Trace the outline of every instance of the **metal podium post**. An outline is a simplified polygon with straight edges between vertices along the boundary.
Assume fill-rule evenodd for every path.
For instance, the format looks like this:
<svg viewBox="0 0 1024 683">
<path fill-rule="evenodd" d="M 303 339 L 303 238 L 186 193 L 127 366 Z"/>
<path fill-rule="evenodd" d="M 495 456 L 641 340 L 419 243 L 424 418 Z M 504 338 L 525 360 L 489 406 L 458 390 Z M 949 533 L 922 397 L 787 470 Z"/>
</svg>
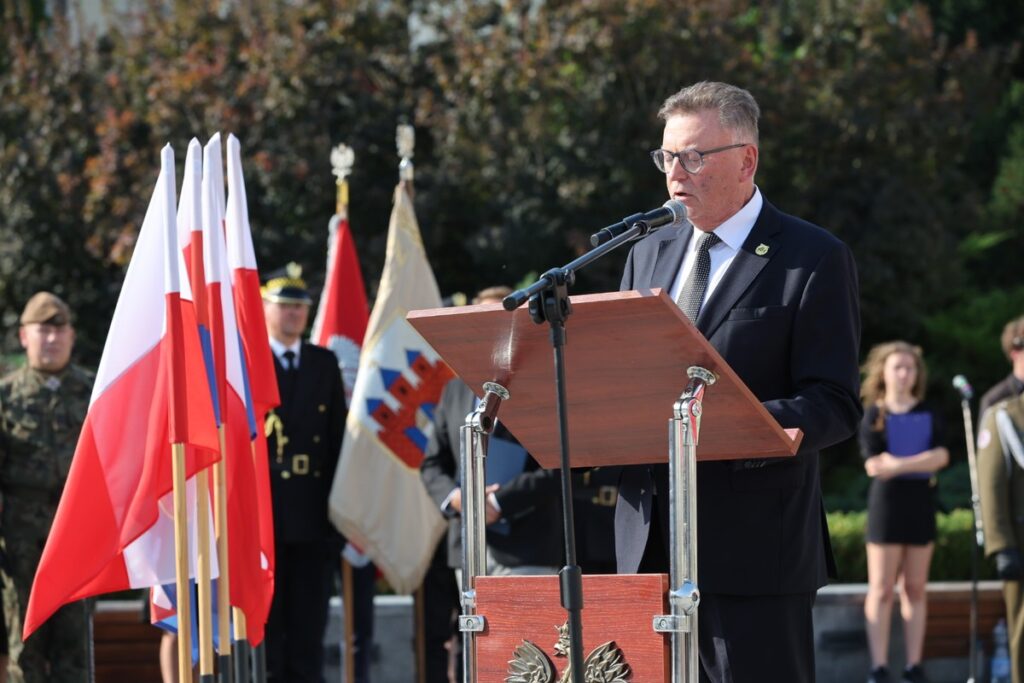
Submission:
<svg viewBox="0 0 1024 683">
<path fill-rule="evenodd" d="M 477 661 L 475 645 L 476 634 L 484 630 L 484 617 L 476 613 L 475 578 L 486 574 L 485 463 L 488 437 L 494 429 L 496 415 L 502 401 L 509 399 L 509 392 L 499 384 L 488 382 L 483 385 L 485 396 L 475 410 L 466 417 L 466 422 L 460 429 L 460 465 L 462 476 L 462 583 L 460 593 L 462 612 L 459 618 L 459 628 L 463 638 L 463 670 L 465 683 L 477 682 Z"/>
<path fill-rule="evenodd" d="M 670 614 L 653 618 L 655 631 L 671 633 L 671 680 L 675 683 L 697 683 L 699 670 L 697 609 L 701 598 L 697 584 L 697 533 L 696 448 L 698 442 L 703 398 L 706 388 L 715 382 L 715 375 L 704 368 L 693 366 L 687 372 L 689 379 L 686 389 L 674 406 L 673 415 L 669 422 L 670 544 L 670 581 L 669 594 Z"/>
</svg>

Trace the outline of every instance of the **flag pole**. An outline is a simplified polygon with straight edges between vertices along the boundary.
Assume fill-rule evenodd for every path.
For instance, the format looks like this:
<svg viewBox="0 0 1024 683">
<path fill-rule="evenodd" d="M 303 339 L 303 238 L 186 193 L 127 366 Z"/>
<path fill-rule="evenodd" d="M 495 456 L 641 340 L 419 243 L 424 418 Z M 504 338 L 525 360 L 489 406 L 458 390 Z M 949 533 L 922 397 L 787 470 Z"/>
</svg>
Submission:
<svg viewBox="0 0 1024 683">
<path fill-rule="evenodd" d="M 354 596 L 352 564 L 342 555 L 341 563 L 342 581 L 343 633 L 343 651 L 344 683 L 355 683 L 354 638 Z M 336 214 L 343 219 L 347 218 L 349 201 L 349 188 L 347 178 L 354 164 L 354 150 L 345 144 L 340 144 L 333 148 L 331 154 L 332 172 L 336 177 Z M 336 243 L 333 248 L 338 248 Z"/>
<path fill-rule="evenodd" d="M 197 576 L 199 638 L 199 675 L 200 683 L 213 683 L 214 679 L 212 616 L 211 542 L 209 525 L 210 507 L 209 467 L 199 472 L 197 476 L 197 520 L 198 528 L 197 541 L 198 545 L 197 554 L 198 559 Z"/>
<path fill-rule="evenodd" d="M 177 607 L 178 621 L 178 655 L 179 683 L 191 683 L 192 678 L 191 615 L 191 602 L 189 598 L 189 570 L 188 529 L 185 474 L 185 449 L 183 443 L 173 443 L 172 448 L 174 519 L 176 572 Z"/>
<path fill-rule="evenodd" d="M 414 167 L 413 160 L 415 145 L 415 130 L 412 125 L 402 124 L 397 126 L 396 135 L 396 144 L 400 158 L 399 171 L 400 185 L 410 198 L 414 198 Z M 416 660 L 417 683 L 426 683 L 426 652 L 424 626 L 424 597 L 422 585 L 413 593 L 414 603 L 414 637 Z"/>
<path fill-rule="evenodd" d="M 222 423 L 219 427 L 220 452 L 221 457 L 214 466 L 215 527 L 219 567 L 218 588 L 218 662 L 220 675 L 219 680 L 223 683 L 230 683 L 232 676 L 231 653 L 230 608 L 229 603 L 230 595 L 227 512 L 226 477 L 226 444 L 225 427 Z"/>
<path fill-rule="evenodd" d="M 235 683 L 250 683 L 251 678 L 250 659 L 250 651 L 247 640 L 247 627 L 245 614 L 239 608 L 232 608 L 232 617 L 234 621 L 234 665 Z"/>
</svg>

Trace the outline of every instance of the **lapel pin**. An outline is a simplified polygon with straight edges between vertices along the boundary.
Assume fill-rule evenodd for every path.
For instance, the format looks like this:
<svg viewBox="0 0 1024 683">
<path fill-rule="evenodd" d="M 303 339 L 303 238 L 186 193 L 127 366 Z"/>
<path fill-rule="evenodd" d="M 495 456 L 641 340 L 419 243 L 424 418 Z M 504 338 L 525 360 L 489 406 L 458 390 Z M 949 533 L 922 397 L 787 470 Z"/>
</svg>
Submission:
<svg viewBox="0 0 1024 683">
<path fill-rule="evenodd" d="M 761 242 L 755 249 L 755 254 L 759 256 L 763 256 L 767 254 L 769 250 L 769 246 Z"/>
</svg>

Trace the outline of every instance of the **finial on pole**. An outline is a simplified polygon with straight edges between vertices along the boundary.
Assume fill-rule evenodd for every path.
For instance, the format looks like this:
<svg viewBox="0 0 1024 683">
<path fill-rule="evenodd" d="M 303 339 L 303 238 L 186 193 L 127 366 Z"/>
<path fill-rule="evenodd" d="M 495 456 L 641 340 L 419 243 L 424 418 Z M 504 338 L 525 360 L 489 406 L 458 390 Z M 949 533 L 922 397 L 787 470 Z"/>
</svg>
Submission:
<svg viewBox="0 0 1024 683">
<path fill-rule="evenodd" d="M 414 167 L 412 159 L 414 155 L 415 139 L 415 130 L 412 125 L 402 124 L 397 127 L 396 138 L 398 153 L 401 158 L 399 169 L 400 181 L 407 181 L 411 184 L 414 177 Z"/>
<path fill-rule="evenodd" d="M 346 214 L 349 201 L 347 176 L 351 173 L 354 163 L 354 151 L 348 146 L 342 143 L 337 145 L 331 150 L 330 159 L 332 167 L 332 172 L 336 177 L 337 192 L 336 203 L 336 214 Z"/>
</svg>

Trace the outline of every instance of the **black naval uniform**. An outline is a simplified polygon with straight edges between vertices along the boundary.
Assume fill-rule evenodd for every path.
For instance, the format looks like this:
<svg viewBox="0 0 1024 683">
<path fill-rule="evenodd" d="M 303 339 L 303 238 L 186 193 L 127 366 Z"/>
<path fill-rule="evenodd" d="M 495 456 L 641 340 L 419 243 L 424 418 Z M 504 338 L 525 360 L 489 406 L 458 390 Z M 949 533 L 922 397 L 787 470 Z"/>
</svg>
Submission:
<svg viewBox="0 0 1024 683">
<path fill-rule="evenodd" d="M 268 680 L 292 683 L 321 683 L 323 679 L 323 642 L 334 570 L 339 560 L 341 538 L 328 521 L 327 501 L 341 447 L 346 411 L 343 386 L 335 355 L 328 350 L 303 342 L 300 349 L 297 369 L 288 371 L 275 354 L 275 365 L 282 404 L 266 416 L 274 523 L 276 563 L 275 589 L 266 632 Z"/>
</svg>

